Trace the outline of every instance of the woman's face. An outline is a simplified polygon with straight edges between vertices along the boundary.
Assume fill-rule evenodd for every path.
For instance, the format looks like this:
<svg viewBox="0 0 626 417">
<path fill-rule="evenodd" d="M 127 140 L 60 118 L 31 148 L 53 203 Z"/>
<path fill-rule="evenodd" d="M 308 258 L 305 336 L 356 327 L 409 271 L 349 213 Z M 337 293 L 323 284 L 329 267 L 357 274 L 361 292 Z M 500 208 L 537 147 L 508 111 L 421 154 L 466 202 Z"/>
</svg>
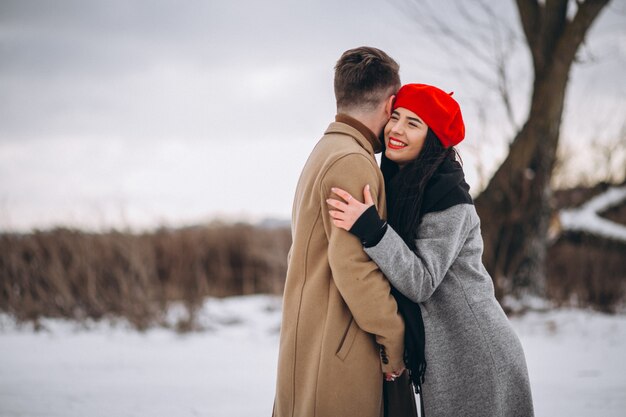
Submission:
<svg viewBox="0 0 626 417">
<path fill-rule="evenodd" d="M 384 136 L 386 148 L 385 155 L 401 167 L 413 160 L 417 158 L 423 147 L 427 133 L 428 127 L 420 117 L 411 111 L 401 107 L 394 110 L 384 129 Z"/>
</svg>

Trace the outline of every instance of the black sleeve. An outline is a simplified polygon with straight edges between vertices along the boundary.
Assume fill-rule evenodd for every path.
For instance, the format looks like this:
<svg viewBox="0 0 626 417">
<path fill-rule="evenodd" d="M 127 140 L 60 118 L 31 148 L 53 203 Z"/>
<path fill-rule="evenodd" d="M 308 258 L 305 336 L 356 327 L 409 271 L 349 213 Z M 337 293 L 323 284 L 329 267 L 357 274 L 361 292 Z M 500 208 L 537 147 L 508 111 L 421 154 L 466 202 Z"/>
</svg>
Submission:
<svg viewBox="0 0 626 417">
<path fill-rule="evenodd" d="M 372 205 L 360 216 L 349 231 L 351 233 L 359 238 L 365 247 L 371 247 L 377 245 L 385 234 L 387 227 L 387 223 L 379 217 L 378 213 L 374 205 Z"/>
</svg>

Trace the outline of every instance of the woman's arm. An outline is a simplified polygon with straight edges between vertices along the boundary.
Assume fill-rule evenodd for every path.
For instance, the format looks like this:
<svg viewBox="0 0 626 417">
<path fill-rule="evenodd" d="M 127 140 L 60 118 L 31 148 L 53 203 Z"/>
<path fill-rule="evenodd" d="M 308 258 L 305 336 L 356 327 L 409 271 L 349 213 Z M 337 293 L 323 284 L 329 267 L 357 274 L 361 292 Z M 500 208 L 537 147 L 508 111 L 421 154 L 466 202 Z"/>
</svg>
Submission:
<svg viewBox="0 0 626 417">
<path fill-rule="evenodd" d="M 359 202 L 340 189 L 335 191 L 345 202 L 329 199 L 328 203 L 337 210 L 330 210 L 335 225 L 355 233 L 355 229 L 367 232 L 359 236 L 364 244 L 366 253 L 377 263 L 381 270 L 396 288 L 414 302 L 423 302 L 431 296 L 441 282 L 463 246 L 470 230 L 479 221 L 471 204 L 458 204 L 440 212 L 428 213 L 423 217 L 417 235 L 415 253 L 411 250 L 392 227 L 386 226 L 383 234 L 375 237 L 373 244 L 366 244 L 366 235 L 373 236 L 371 232 L 381 225 L 374 221 L 368 221 L 369 227 L 363 227 L 363 220 L 368 217 L 362 214 L 367 211 L 371 214 L 372 210 L 368 210 L 372 203 L 365 190 L 365 204 Z"/>
<path fill-rule="evenodd" d="M 389 226 L 381 240 L 375 246 L 363 248 L 367 254 L 376 262 L 381 270 L 397 289 L 414 302 L 423 302 L 430 298 L 441 282 L 462 248 L 473 224 L 472 218 L 473 206 L 468 204 L 459 204 L 440 212 L 430 213 L 424 215 L 417 234 L 415 253 L 411 250 L 393 228 Z"/>
</svg>

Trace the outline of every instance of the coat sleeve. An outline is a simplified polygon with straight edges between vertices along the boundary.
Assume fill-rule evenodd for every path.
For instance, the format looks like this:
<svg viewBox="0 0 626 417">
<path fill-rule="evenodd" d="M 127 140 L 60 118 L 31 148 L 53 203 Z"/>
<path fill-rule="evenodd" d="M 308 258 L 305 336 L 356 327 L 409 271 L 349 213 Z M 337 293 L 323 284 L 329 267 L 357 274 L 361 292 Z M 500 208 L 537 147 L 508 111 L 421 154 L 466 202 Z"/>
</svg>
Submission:
<svg viewBox="0 0 626 417">
<path fill-rule="evenodd" d="M 358 238 L 333 224 L 329 212 L 330 207 L 325 200 L 332 196 L 331 187 L 341 187 L 360 200 L 365 185 L 369 183 L 374 201 L 378 201 L 381 184 L 376 174 L 377 167 L 363 155 L 351 154 L 341 158 L 330 167 L 323 176 L 320 189 L 322 205 L 321 215 L 328 240 L 328 259 L 334 282 L 351 312 L 357 325 L 366 332 L 373 334 L 380 346 L 383 372 L 390 372 L 404 368 L 404 323 L 399 313 L 395 299 L 391 294 L 391 286 L 378 267 L 363 250 Z"/>
<path fill-rule="evenodd" d="M 439 285 L 458 256 L 468 236 L 469 232 L 477 220 L 471 213 L 476 213 L 472 204 L 458 204 L 440 212 L 429 213 L 424 216 L 418 230 L 415 253 L 411 250 L 393 228 L 389 226 L 383 237 L 377 245 L 363 249 L 374 260 L 396 289 L 414 302 L 423 302 L 429 299 Z"/>
</svg>

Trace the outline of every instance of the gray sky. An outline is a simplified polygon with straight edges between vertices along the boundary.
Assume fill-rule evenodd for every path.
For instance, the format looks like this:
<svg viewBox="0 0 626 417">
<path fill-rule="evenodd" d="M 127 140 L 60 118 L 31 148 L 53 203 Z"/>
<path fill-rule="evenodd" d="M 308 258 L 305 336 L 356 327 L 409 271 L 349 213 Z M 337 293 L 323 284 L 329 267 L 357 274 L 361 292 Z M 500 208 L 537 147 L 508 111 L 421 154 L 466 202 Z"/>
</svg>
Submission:
<svg viewBox="0 0 626 417">
<path fill-rule="evenodd" d="M 428 12 L 444 18 L 465 38 L 477 40 L 494 28 L 474 28 L 454 16 L 453 2 L 427 2 L 419 7 L 408 0 L 380 1 L 367 0 L 299 2 L 283 0 L 218 2 L 214 1 L 1 1 L 0 6 L 0 228 L 24 230 L 61 224 L 94 228 L 129 226 L 136 228 L 194 223 L 215 218 L 255 220 L 267 217 L 289 218 L 295 184 L 306 157 L 335 114 L 332 80 L 334 63 L 344 50 L 365 44 L 382 48 L 400 63 L 403 82 L 427 82 L 454 92 L 463 109 L 467 127 L 467 141 L 460 148 L 471 185 L 477 185 L 476 163 L 493 170 L 502 156 L 514 129 L 505 120 L 496 96 L 468 74 L 467 65 L 490 77 L 488 69 L 462 50 L 447 44 L 429 28 Z M 585 62 L 573 70 L 563 129 L 564 143 L 576 150 L 596 132 L 611 134 L 624 121 L 626 89 L 622 73 L 626 59 L 626 0 L 615 0 L 597 22 L 581 55 Z M 517 39 L 511 70 L 517 123 L 522 123 L 527 111 L 530 63 L 522 42 Z M 497 2 L 502 27 L 511 27 L 520 36 L 513 2 Z M 478 118 L 480 108 L 488 110 L 486 124 Z M 479 43 L 486 53 L 495 45 Z"/>
</svg>

